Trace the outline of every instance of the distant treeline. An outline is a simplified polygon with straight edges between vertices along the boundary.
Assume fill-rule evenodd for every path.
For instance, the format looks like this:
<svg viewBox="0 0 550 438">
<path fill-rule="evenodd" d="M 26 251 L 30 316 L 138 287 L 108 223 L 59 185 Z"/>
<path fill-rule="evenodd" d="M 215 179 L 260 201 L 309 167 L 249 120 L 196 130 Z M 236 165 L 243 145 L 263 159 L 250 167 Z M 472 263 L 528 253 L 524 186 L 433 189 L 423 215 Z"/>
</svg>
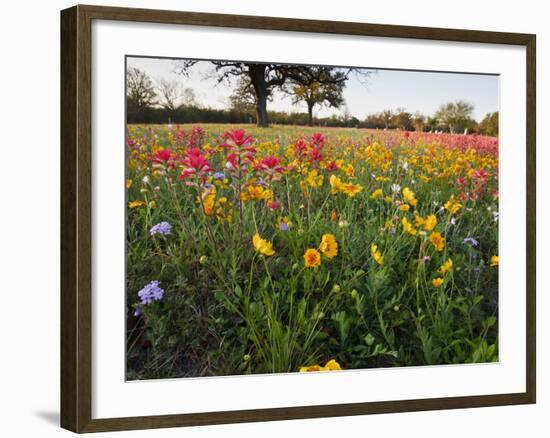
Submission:
<svg viewBox="0 0 550 438">
<path fill-rule="evenodd" d="M 245 111 L 234 109 L 217 109 L 201 107 L 195 105 L 181 106 L 175 109 L 171 109 L 160 107 L 149 107 L 138 109 L 129 104 L 127 110 L 127 122 L 134 124 L 164 124 L 171 123 L 175 124 L 196 123 L 229 123 L 233 124 L 246 123 L 255 123 L 256 115 L 253 110 Z M 449 125 L 441 123 L 441 117 L 427 117 L 402 111 L 396 112 L 385 111 L 369 115 L 363 121 L 353 116 L 333 116 L 321 118 L 313 117 L 313 125 L 317 126 L 338 127 L 349 127 L 379 129 L 395 129 L 411 131 L 449 131 Z M 498 135 L 498 112 L 487 114 L 485 118 L 479 123 L 470 117 L 466 117 L 456 123 L 452 128 L 453 132 L 459 132 L 478 133 L 486 135 Z M 274 124 L 307 126 L 309 122 L 309 113 L 268 111 L 270 123 Z"/>
<path fill-rule="evenodd" d="M 183 106 L 174 110 L 170 110 L 165 108 L 152 108 L 132 109 L 129 107 L 127 111 L 127 122 L 137 124 L 161 124 L 172 123 L 176 124 L 195 123 L 230 123 L 234 124 L 245 123 L 256 123 L 256 116 L 254 111 L 246 112 L 230 109 L 225 110 L 192 106 Z M 269 119 L 271 124 L 296 125 L 308 126 L 308 113 L 292 113 L 272 111 L 268 111 Z M 358 119 L 353 117 L 347 120 L 334 116 L 326 118 L 313 118 L 314 125 L 322 126 L 343 127 L 364 127 Z"/>
</svg>

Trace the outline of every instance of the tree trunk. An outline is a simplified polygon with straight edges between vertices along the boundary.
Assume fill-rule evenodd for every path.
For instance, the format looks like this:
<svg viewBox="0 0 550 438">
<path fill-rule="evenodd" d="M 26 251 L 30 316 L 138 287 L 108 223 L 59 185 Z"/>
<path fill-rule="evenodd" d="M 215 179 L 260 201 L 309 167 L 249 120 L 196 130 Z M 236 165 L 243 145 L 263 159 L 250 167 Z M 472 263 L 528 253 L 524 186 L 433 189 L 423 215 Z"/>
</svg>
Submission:
<svg viewBox="0 0 550 438">
<path fill-rule="evenodd" d="M 250 64 L 248 66 L 250 79 L 256 95 L 256 120 L 258 126 L 268 126 L 267 101 L 269 92 L 265 78 L 265 71 L 267 66 L 263 64 Z"/>
<path fill-rule="evenodd" d="M 313 108 L 314 104 L 313 103 L 307 102 L 308 110 L 308 124 L 309 126 L 313 126 Z"/>
</svg>

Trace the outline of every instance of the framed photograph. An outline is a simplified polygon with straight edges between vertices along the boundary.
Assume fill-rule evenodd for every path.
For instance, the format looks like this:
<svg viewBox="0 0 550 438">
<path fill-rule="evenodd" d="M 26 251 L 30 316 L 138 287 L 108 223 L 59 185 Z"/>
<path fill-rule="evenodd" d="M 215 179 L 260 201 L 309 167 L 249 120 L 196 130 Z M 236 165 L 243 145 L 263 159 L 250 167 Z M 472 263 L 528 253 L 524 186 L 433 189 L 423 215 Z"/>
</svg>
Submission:
<svg viewBox="0 0 550 438">
<path fill-rule="evenodd" d="M 87 6 L 76 6 L 61 12 L 61 426 L 77 433 L 536 403 L 535 305 L 535 35 L 496 32 Z"/>
</svg>

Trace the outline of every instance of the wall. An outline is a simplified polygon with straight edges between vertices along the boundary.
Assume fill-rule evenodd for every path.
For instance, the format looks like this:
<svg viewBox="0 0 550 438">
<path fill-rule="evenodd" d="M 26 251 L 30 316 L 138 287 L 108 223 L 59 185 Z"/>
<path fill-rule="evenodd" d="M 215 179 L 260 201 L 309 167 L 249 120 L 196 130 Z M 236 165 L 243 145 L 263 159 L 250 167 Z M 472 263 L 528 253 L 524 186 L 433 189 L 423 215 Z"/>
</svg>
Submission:
<svg viewBox="0 0 550 438">
<path fill-rule="evenodd" d="M 59 239 L 59 10 L 72 5 L 70 1 L 45 1 L 5 2 L 1 16 L 2 65 L 0 69 L 2 108 L 1 120 L 2 166 L 0 173 L 1 206 L 0 221 L 2 233 L 0 239 L 2 313 L 0 320 L 2 339 L 0 400 L 3 408 L 0 428 L 4 436 L 39 436 L 43 438 L 70 435 L 58 427 Z M 548 163 L 548 154 L 542 147 L 549 128 L 543 125 L 549 94 L 544 78 L 550 75 L 547 58 L 550 35 L 543 2 L 532 0 L 517 2 L 478 1 L 464 0 L 451 6 L 438 1 L 417 1 L 397 0 L 372 4 L 350 0 L 336 2 L 279 0 L 275 2 L 206 0 L 168 1 L 112 0 L 106 3 L 90 1 L 95 4 L 308 18 L 538 33 L 538 152 L 539 174 L 538 214 L 539 402 L 536 406 L 507 407 L 269 423 L 107 434 L 106 436 L 204 437 L 217 436 L 306 436 L 327 437 L 350 436 L 465 437 L 493 436 L 506 437 L 520 436 L 541 437 L 546 435 L 542 429 L 548 421 L 545 415 L 550 408 L 550 389 L 542 369 L 549 363 L 548 350 L 541 350 L 550 326 L 542 317 L 547 306 L 543 293 L 547 285 L 542 251 L 549 236 L 542 225 L 549 216 L 548 208 L 544 212 L 543 163 Z M 30 106 L 39 117 L 30 120 L 20 117 Z"/>
</svg>

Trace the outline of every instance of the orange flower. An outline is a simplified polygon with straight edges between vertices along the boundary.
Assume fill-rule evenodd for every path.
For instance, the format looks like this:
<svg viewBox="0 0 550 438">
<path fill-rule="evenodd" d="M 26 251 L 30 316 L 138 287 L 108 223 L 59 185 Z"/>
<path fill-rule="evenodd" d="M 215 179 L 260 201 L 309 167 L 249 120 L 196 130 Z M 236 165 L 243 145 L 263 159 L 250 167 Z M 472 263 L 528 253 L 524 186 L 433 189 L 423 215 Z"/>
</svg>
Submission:
<svg viewBox="0 0 550 438">
<path fill-rule="evenodd" d="M 439 252 L 443 251 L 443 250 L 445 246 L 445 238 L 438 232 L 432 232 L 429 237 L 430 242 L 431 242 L 435 249 Z"/>
<path fill-rule="evenodd" d="M 302 372 L 306 372 L 327 371 L 337 371 L 342 370 L 341 366 L 340 365 L 336 360 L 332 359 L 325 364 L 325 366 L 316 365 L 306 366 L 300 367 L 299 371 Z"/>
<path fill-rule="evenodd" d="M 312 248 L 308 248 L 310 249 L 307 249 L 304 255 L 304 260 L 306 269 L 307 268 L 311 268 L 319 266 L 321 262 L 321 256 L 318 250 Z"/>
</svg>

